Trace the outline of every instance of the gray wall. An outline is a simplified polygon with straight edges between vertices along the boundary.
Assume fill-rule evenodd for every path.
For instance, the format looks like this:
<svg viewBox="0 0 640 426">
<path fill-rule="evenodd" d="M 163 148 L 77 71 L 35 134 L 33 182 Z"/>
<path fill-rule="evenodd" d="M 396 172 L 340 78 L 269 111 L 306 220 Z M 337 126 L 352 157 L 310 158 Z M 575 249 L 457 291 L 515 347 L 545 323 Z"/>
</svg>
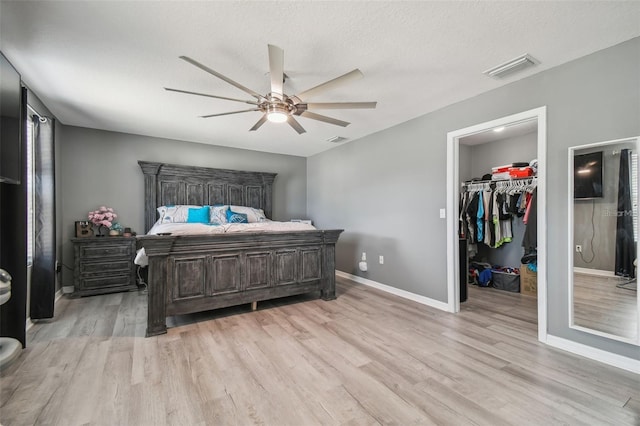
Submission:
<svg viewBox="0 0 640 426">
<path fill-rule="evenodd" d="M 57 217 L 62 229 L 63 248 L 62 252 L 63 270 L 63 286 L 73 286 L 73 250 L 69 239 L 75 235 L 74 221 L 87 220 L 87 212 L 103 205 L 113 207 L 119 216 L 118 221 L 124 226 L 128 226 L 138 233 L 144 233 L 143 188 L 143 176 L 137 161 L 142 160 L 187 165 L 278 173 L 274 184 L 273 205 L 273 220 L 286 220 L 306 217 L 306 158 L 266 153 L 112 132 L 63 125 L 61 138 L 56 142 L 59 155 L 57 166 L 61 190 L 58 194 L 58 202 L 62 207 L 62 213 Z"/>
<path fill-rule="evenodd" d="M 529 162 L 537 157 L 537 131 L 515 137 L 492 141 L 484 144 L 472 145 L 470 154 L 471 158 L 472 176 L 478 177 L 491 172 L 492 167 L 499 166 L 516 162 Z M 464 144 L 464 137 L 459 143 Z"/>
<path fill-rule="evenodd" d="M 519 136 L 502 139 L 482 144 L 469 146 L 469 152 L 472 177 L 481 177 L 485 174 L 491 173 L 492 167 L 519 162 L 528 162 L 537 157 L 537 132 L 533 132 Z M 490 248 L 483 244 L 478 244 L 478 255 L 475 259 L 495 265 L 514 267 L 520 267 L 520 261 L 524 253 L 522 244 L 525 228 L 522 218 L 513 217 L 512 224 L 513 239 L 511 243 L 506 243 L 497 248 Z M 464 137 L 459 143 L 464 144 Z M 460 166 L 464 165 L 461 160 Z"/>
<path fill-rule="evenodd" d="M 567 147 L 640 134 L 640 37 L 624 43 L 502 87 L 312 157 L 308 159 L 308 213 L 318 226 L 345 228 L 337 248 L 337 269 L 443 302 L 447 302 L 446 249 L 446 222 L 438 217 L 438 210 L 446 205 L 446 136 L 448 132 L 542 106 L 547 105 L 547 212 L 547 252 L 548 332 L 553 335 L 640 360 L 638 347 L 570 329 L 568 317 L 568 230 Z M 369 272 L 361 273 L 355 267 L 361 251 L 375 256 L 385 254 L 385 265 L 370 262 Z"/>
<path fill-rule="evenodd" d="M 613 272 L 615 268 L 615 253 L 616 237 L 618 185 L 620 158 L 619 151 L 624 148 L 636 150 L 634 143 L 627 143 L 587 149 L 576 150 L 575 154 L 583 154 L 598 151 L 603 151 L 604 166 L 603 171 L 603 198 L 588 200 L 574 200 L 574 246 L 578 244 L 583 248 L 582 256 L 574 250 L 574 266 L 579 267 Z M 613 151 L 618 151 L 617 155 L 613 155 Z"/>
</svg>

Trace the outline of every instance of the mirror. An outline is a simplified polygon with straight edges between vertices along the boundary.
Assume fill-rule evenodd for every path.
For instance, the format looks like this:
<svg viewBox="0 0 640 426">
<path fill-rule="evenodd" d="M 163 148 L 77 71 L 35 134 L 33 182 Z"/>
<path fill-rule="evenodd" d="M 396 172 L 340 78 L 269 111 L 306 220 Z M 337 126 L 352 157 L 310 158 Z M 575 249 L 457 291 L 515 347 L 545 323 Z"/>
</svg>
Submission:
<svg viewBox="0 0 640 426">
<path fill-rule="evenodd" d="M 640 327 L 639 300 L 637 286 L 638 220 L 638 143 L 640 138 L 635 137 L 569 148 L 569 228 L 571 232 L 569 258 L 572 263 L 569 269 L 569 314 L 570 327 L 628 343 L 640 344 Z"/>
</svg>

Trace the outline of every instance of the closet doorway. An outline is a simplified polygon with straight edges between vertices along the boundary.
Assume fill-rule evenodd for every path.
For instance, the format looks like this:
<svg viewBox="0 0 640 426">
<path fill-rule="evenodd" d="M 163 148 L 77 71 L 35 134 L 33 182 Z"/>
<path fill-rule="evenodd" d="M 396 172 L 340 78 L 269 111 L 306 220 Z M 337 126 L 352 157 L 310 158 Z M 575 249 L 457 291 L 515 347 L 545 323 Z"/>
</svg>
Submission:
<svg viewBox="0 0 640 426">
<path fill-rule="evenodd" d="M 537 283 L 538 339 L 545 343 L 547 332 L 546 289 L 546 238 L 545 198 L 546 191 L 545 176 L 546 136 L 546 107 L 542 107 L 448 133 L 447 148 L 447 208 L 449 212 L 447 220 L 448 278 L 448 305 L 451 312 L 460 312 L 460 281 L 467 278 L 460 269 L 462 259 L 459 248 L 459 238 L 461 190 L 465 180 L 489 178 L 493 168 L 512 163 L 537 159 L 537 176 L 535 180 L 529 179 L 522 185 L 536 185 L 537 232 L 532 233 L 537 240 Z M 520 260 L 525 252 L 522 246 L 525 228 L 521 218 L 513 220 L 513 233 L 511 242 L 506 242 L 498 248 L 490 248 L 481 243 L 477 244 L 478 250 L 478 259 L 485 260 L 507 267 L 520 267 Z M 517 184 L 513 182 L 503 182 L 497 185 L 513 187 Z"/>
</svg>

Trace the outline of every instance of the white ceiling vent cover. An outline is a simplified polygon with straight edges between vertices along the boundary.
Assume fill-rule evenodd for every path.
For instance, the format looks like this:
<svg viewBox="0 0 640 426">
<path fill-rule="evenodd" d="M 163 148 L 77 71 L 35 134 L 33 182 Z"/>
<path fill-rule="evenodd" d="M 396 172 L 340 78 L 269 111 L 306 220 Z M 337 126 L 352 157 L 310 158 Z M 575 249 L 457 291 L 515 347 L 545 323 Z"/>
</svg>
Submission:
<svg viewBox="0 0 640 426">
<path fill-rule="evenodd" d="M 326 140 L 329 142 L 334 143 L 339 143 L 344 141 L 348 139 L 345 137 L 338 136 L 334 136 Z"/>
<path fill-rule="evenodd" d="M 498 79 L 532 66 L 539 64 L 539 61 L 534 58 L 528 54 L 524 54 L 511 60 L 501 64 L 486 71 L 483 72 L 490 77 Z"/>
</svg>

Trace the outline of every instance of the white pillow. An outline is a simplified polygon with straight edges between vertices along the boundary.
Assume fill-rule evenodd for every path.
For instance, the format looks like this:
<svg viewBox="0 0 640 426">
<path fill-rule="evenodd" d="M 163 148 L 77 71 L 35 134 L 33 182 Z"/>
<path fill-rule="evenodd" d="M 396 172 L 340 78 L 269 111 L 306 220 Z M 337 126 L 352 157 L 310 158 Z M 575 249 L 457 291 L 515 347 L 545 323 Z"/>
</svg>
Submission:
<svg viewBox="0 0 640 426">
<path fill-rule="evenodd" d="M 188 213 L 190 208 L 200 208 L 203 206 L 191 205 L 169 205 L 165 206 L 161 206 L 156 209 L 159 215 L 158 223 L 187 223 Z"/>
<path fill-rule="evenodd" d="M 247 216 L 247 221 L 250 223 L 263 222 L 267 221 L 266 215 L 262 209 L 258 209 L 249 207 L 231 205 L 230 208 L 233 212 L 237 213 L 246 214 Z"/>
<path fill-rule="evenodd" d="M 210 207 L 210 223 L 215 224 L 224 224 L 228 222 L 226 216 L 226 212 L 229 206 L 227 205 L 215 205 Z"/>
</svg>

